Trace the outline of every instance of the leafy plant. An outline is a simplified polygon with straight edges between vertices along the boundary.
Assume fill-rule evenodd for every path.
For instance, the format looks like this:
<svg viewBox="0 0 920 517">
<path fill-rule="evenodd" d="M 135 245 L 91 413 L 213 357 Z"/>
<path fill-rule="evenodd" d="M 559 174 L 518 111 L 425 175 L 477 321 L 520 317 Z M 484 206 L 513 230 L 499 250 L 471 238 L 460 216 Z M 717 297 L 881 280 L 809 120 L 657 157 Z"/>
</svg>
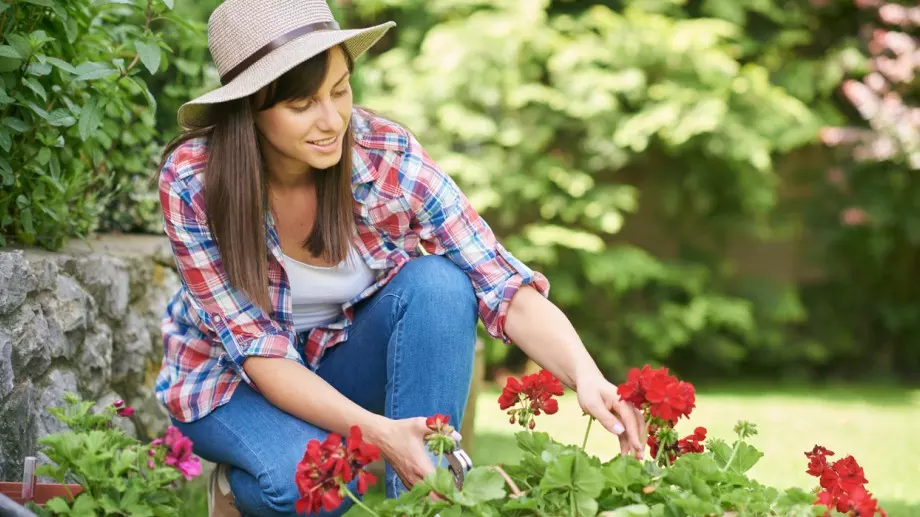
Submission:
<svg viewBox="0 0 920 517">
<path fill-rule="evenodd" d="M 864 487 L 865 481 L 861 468 L 851 456 L 828 466 L 825 457 L 834 453 L 817 446 L 805 455 L 809 460 L 809 472 L 820 477 L 821 494 L 796 488 L 780 490 L 762 485 L 746 475 L 763 454 L 747 441 L 757 433 L 755 425 L 741 420 L 735 428 L 736 439 L 730 444 L 718 439 L 707 440 L 704 447 L 689 437 L 679 445 L 669 437 L 678 418 L 689 417 L 694 405 L 694 387 L 667 374 L 667 370 L 646 368 L 630 370 L 630 380 L 619 387 L 620 395 L 644 410 L 652 441 L 662 446 L 653 448 L 653 458 L 643 462 L 631 456 L 618 456 L 606 462 L 584 452 L 584 447 L 558 443 L 544 432 L 522 431 L 515 435 L 522 456 L 519 465 L 477 466 L 469 472 L 460 490 L 449 471 L 441 467 L 398 498 L 386 500 L 365 511 L 380 517 L 419 517 L 473 515 L 480 516 L 589 516 L 618 517 L 643 516 L 669 517 L 721 515 L 730 516 L 827 516 L 830 505 L 851 516 L 870 517 L 884 513 Z M 543 407 L 553 398 L 540 389 L 551 375 L 543 371 L 526 382 L 511 379 L 500 399 L 500 405 L 519 395 L 521 404 L 535 403 Z M 324 508 L 329 511 L 341 505 L 348 480 L 357 475 L 344 468 L 336 470 L 331 463 L 326 474 L 316 476 L 310 486 L 326 483 L 325 492 L 334 503 Z M 538 414 L 525 414 L 526 429 Z M 660 394 L 682 395 L 661 398 Z M 345 478 L 332 472 L 346 472 Z M 529 389 L 516 389 L 527 384 Z"/>
<path fill-rule="evenodd" d="M 157 0 L 113 2 L 38 0 L 16 2 L 0 1 L 0 147 L 4 152 L 0 159 L 0 247 L 9 239 L 56 249 L 69 236 L 85 236 L 94 230 L 107 202 L 126 184 L 123 178 L 138 175 L 149 177 L 149 167 L 159 147 L 155 125 L 156 98 L 148 88 L 143 75 L 153 75 L 167 65 L 162 55 L 168 50 L 153 28 L 171 18 L 172 0 Z M 126 22 L 138 12 L 143 13 L 140 25 Z"/>
<path fill-rule="evenodd" d="M 122 429 L 114 424 L 114 417 L 130 417 L 134 410 L 120 401 L 93 413 L 94 402 L 80 400 L 75 394 L 66 394 L 64 407 L 48 410 L 70 429 L 41 438 L 42 450 L 54 464 L 40 466 L 37 474 L 49 476 L 60 483 L 73 482 L 82 486 L 82 491 L 71 502 L 61 496 L 48 501 L 42 509 L 32 505 L 32 510 L 42 516 L 72 515 L 76 516 L 178 516 L 181 502 L 174 490 L 182 478 L 189 480 L 199 475 L 201 468 L 197 458 L 191 454 L 192 443 L 173 426 L 168 429 L 165 437 L 146 444 L 126 435 Z"/>
<path fill-rule="evenodd" d="M 778 191 L 775 157 L 815 142 L 820 126 L 841 120 L 830 100 L 851 50 L 842 42 L 813 34 L 817 14 L 806 6 L 770 1 L 718 1 L 696 2 L 626 0 L 614 2 L 473 2 L 454 0 L 420 3 L 416 0 L 348 1 L 355 24 L 376 16 L 396 19 L 404 29 L 396 46 L 358 68 L 364 88 L 362 101 L 405 123 L 421 136 L 432 157 L 456 180 L 514 253 L 552 278 L 554 301 L 562 306 L 605 371 L 619 375 L 637 361 L 675 359 L 714 372 L 732 372 L 763 345 L 764 327 L 781 328 L 802 318 L 802 312 L 779 316 L 788 297 L 762 297 L 760 307 L 751 303 L 723 249 L 738 234 L 771 235 Z M 657 240 L 629 226 L 641 203 L 658 216 L 668 228 Z M 504 351 L 492 349 L 489 356 L 502 361 Z M 808 361 L 809 357 L 786 357 L 791 361 Z M 623 245 L 624 238 L 641 244 Z"/>
</svg>

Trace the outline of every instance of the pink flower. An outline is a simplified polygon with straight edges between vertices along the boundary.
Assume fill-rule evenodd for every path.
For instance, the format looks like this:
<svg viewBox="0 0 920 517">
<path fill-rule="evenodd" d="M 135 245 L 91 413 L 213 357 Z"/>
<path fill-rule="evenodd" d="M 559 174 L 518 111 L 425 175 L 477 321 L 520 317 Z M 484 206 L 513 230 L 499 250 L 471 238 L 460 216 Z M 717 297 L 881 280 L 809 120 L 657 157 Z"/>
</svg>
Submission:
<svg viewBox="0 0 920 517">
<path fill-rule="evenodd" d="M 841 213 L 841 222 L 847 226 L 860 226 L 865 224 L 868 220 L 868 214 L 864 209 L 857 207 L 849 207 Z"/>
<path fill-rule="evenodd" d="M 185 477 L 187 481 L 201 474 L 201 466 L 199 460 L 193 453 L 193 444 L 191 440 L 183 435 L 179 429 L 174 426 L 169 426 L 166 431 L 164 440 L 155 440 L 153 443 L 157 445 L 165 443 L 168 448 L 165 464 L 176 467 Z"/>
<path fill-rule="evenodd" d="M 132 416 L 133 416 L 134 412 L 135 412 L 134 408 L 128 407 L 123 407 L 125 408 L 120 408 L 116 411 L 119 416 L 128 418 Z"/>
</svg>

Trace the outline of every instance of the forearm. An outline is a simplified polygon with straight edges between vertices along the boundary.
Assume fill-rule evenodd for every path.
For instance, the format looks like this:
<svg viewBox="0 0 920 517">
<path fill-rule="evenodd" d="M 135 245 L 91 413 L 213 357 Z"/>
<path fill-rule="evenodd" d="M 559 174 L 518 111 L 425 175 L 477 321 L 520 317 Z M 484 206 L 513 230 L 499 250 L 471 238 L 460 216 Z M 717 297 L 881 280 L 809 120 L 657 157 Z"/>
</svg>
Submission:
<svg viewBox="0 0 920 517">
<path fill-rule="evenodd" d="M 352 425 L 358 425 L 369 441 L 373 443 L 375 434 L 388 419 L 368 411 L 350 400 L 312 371 L 297 362 L 283 358 L 250 357 L 244 363 L 244 369 L 266 399 L 277 407 L 302 420 L 329 431 L 345 436 Z"/>
<path fill-rule="evenodd" d="M 585 348 L 571 323 L 560 309 L 530 286 L 523 286 L 514 296 L 507 314 L 505 324 L 505 331 L 511 340 L 539 365 L 555 375 L 567 387 L 576 389 L 579 379 L 597 378 L 601 373 Z"/>
</svg>

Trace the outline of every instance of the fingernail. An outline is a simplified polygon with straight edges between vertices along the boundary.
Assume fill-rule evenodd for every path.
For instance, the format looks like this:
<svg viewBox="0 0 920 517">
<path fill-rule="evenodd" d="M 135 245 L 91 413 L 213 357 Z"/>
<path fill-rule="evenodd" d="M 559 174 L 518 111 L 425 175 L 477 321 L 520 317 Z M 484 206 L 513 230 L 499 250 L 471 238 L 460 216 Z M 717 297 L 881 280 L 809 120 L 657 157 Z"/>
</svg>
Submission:
<svg viewBox="0 0 920 517">
<path fill-rule="evenodd" d="M 626 431 L 622 424 L 616 423 L 613 427 L 612 433 L 619 435 Z"/>
<path fill-rule="evenodd" d="M 459 432 L 455 431 L 454 430 L 451 434 L 451 436 L 454 440 L 460 442 L 458 441 L 462 440 L 462 436 Z"/>
</svg>

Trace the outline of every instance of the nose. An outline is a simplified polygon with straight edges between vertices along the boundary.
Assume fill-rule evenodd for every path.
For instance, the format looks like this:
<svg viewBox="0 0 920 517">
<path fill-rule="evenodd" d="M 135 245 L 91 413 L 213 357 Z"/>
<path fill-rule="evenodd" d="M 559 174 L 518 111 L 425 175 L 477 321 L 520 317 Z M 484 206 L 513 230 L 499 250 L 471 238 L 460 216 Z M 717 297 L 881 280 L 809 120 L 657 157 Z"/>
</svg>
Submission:
<svg viewBox="0 0 920 517">
<path fill-rule="evenodd" d="M 338 111 L 336 104 L 331 99 L 327 99 L 320 104 L 320 111 L 316 122 L 317 128 L 322 131 L 337 134 L 341 132 L 344 122 L 343 118 Z"/>
</svg>

